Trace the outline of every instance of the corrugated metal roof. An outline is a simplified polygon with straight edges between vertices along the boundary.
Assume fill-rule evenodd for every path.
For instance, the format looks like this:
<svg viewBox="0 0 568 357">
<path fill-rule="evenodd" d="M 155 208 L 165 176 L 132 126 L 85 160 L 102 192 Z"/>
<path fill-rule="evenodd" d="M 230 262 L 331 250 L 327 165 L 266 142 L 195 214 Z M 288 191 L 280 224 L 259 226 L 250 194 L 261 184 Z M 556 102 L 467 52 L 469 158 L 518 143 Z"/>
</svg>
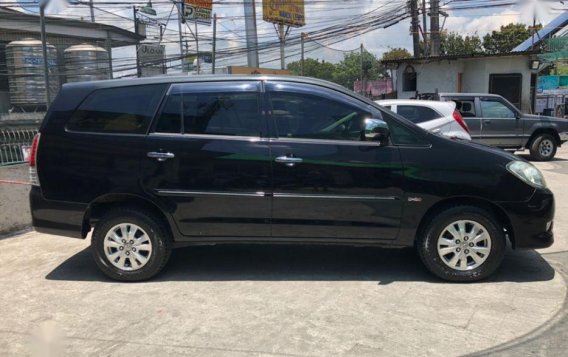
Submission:
<svg viewBox="0 0 568 357">
<path fill-rule="evenodd" d="M 543 40 L 547 38 L 551 37 L 556 33 L 561 30 L 568 25 L 568 11 L 565 11 L 549 23 L 542 29 L 513 49 L 512 52 L 521 52 L 531 50 L 533 46 L 537 45 Z"/>
</svg>

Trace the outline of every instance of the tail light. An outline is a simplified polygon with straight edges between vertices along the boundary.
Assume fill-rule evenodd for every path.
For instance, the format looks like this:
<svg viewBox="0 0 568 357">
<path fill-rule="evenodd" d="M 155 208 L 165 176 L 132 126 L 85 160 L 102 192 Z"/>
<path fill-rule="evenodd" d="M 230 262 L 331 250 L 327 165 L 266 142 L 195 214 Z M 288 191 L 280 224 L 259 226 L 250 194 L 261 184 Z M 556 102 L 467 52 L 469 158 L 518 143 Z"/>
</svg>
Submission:
<svg viewBox="0 0 568 357">
<path fill-rule="evenodd" d="M 40 137 L 40 133 L 37 133 L 34 137 L 31 148 L 30 152 L 29 161 L 30 183 L 35 186 L 39 186 L 39 182 L 37 174 L 37 153 Z"/>
<path fill-rule="evenodd" d="M 470 133 L 470 131 L 468 127 L 461 114 L 456 110 L 455 110 L 453 114 L 453 116 L 457 123 L 468 133 Z"/>
</svg>

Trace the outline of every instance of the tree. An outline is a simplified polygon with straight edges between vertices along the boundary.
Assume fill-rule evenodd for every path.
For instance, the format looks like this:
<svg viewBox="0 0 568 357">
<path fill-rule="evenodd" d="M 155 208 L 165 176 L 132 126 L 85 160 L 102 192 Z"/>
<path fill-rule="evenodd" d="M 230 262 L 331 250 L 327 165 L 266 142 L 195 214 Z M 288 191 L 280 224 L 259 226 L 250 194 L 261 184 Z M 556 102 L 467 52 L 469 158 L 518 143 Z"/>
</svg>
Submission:
<svg viewBox="0 0 568 357">
<path fill-rule="evenodd" d="M 383 53 L 382 60 L 382 61 L 393 60 L 403 59 L 412 57 L 412 55 L 407 49 L 403 48 L 390 48 L 387 52 Z"/>
<path fill-rule="evenodd" d="M 317 59 L 308 58 L 304 60 L 304 76 L 313 77 L 330 81 L 333 80 L 333 76 L 335 69 L 335 65 L 329 62 L 321 61 L 321 62 Z M 287 67 L 291 74 L 296 75 L 302 75 L 301 66 L 301 61 L 296 61 L 289 63 Z"/>
<path fill-rule="evenodd" d="M 343 60 L 337 64 L 334 72 L 333 79 L 334 82 L 348 88 L 352 89 L 355 81 L 361 79 L 361 53 L 357 52 L 353 53 L 345 54 Z M 364 50 L 363 55 L 363 80 L 374 80 L 384 78 L 386 75 L 385 69 L 379 61 L 376 56 Z"/>
<path fill-rule="evenodd" d="M 507 53 L 527 39 L 532 35 L 533 30 L 527 27 L 526 25 L 518 23 L 512 23 L 501 27 L 499 31 L 495 31 L 483 37 L 483 45 L 485 52 L 490 54 Z M 538 25 L 535 31 L 537 31 L 543 26 Z"/>
<path fill-rule="evenodd" d="M 441 39 L 440 52 L 443 55 L 466 55 L 479 53 L 483 53 L 482 40 L 476 35 L 463 37 L 459 34 L 454 32 L 447 33 L 445 32 L 440 35 Z"/>
</svg>

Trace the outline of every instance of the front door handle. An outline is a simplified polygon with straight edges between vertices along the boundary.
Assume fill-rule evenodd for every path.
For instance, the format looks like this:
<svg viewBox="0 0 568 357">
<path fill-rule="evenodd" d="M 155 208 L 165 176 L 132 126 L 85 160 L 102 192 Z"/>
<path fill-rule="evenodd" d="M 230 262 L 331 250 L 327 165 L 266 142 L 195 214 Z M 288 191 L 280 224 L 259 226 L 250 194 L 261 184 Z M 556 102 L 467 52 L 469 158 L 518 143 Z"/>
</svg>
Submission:
<svg viewBox="0 0 568 357">
<path fill-rule="evenodd" d="M 286 156 L 278 156 L 280 157 L 276 157 L 275 161 L 279 163 L 284 163 L 286 166 L 291 167 L 295 166 L 295 164 L 298 164 L 303 162 L 303 160 L 302 158 Z"/>
<path fill-rule="evenodd" d="M 157 161 L 162 162 L 168 160 L 166 159 L 171 159 L 175 157 L 175 154 L 170 152 L 148 152 L 146 157 L 158 159 L 157 160 Z"/>
</svg>

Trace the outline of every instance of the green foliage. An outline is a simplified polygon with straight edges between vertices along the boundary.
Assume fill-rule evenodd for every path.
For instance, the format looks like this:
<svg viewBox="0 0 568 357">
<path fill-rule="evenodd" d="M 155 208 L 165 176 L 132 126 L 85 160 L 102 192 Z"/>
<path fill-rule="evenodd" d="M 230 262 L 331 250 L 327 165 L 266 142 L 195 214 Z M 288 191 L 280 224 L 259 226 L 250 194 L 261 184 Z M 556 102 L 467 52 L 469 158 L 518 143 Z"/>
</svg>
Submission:
<svg viewBox="0 0 568 357">
<path fill-rule="evenodd" d="M 336 69 L 333 76 L 333 81 L 347 88 L 352 89 L 355 81 L 361 79 L 361 53 L 352 53 L 344 55 L 343 60 L 336 65 Z M 376 56 L 364 50 L 363 55 L 363 79 L 368 80 L 373 80 L 380 79 L 385 77 L 385 70 L 384 68 Z"/>
<path fill-rule="evenodd" d="M 486 53 L 494 54 L 510 52 L 514 48 L 530 37 L 533 31 L 532 29 L 523 24 L 517 23 L 518 24 L 512 23 L 501 27 L 499 31 L 493 31 L 492 33 L 488 34 L 483 37 L 483 46 Z M 538 25 L 536 31 L 543 27 Z"/>
<path fill-rule="evenodd" d="M 382 59 L 383 61 L 392 60 L 403 59 L 412 57 L 412 55 L 409 51 L 404 48 L 392 48 L 388 51 L 384 53 L 383 54 Z"/>
<path fill-rule="evenodd" d="M 331 63 L 323 61 L 320 62 L 319 59 L 306 58 L 304 62 L 304 76 L 313 77 L 330 81 L 333 79 L 333 74 L 335 70 L 335 65 Z M 301 66 L 301 61 L 294 61 L 296 62 L 289 63 L 287 67 L 291 74 L 296 75 L 302 75 Z"/>
<path fill-rule="evenodd" d="M 453 32 L 448 33 L 441 33 L 441 42 L 440 51 L 442 55 L 457 55 L 470 54 L 483 53 L 483 49 L 481 39 L 477 36 L 469 36 L 463 37 L 457 33 Z"/>
<path fill-rule="evenodd" d="M 361 52 L 346 54 L 341 62 L 334 64 L 316 59 L 307 58 L 304 62 L 304 75 L 317 78 L 331 81 L 341 85 L 352 90 L 354 82 L 360 79 L 361 75 Z M 373 80 L 383 78 L 386 76 L 385 70 L 375 55 L 365 51 L 363 54 L 363 75 L 365 80 Z M 301 61 L 296 61 L 288 64 L 287 69 L 294 75 L 301 75 Z"/>
</svg>

